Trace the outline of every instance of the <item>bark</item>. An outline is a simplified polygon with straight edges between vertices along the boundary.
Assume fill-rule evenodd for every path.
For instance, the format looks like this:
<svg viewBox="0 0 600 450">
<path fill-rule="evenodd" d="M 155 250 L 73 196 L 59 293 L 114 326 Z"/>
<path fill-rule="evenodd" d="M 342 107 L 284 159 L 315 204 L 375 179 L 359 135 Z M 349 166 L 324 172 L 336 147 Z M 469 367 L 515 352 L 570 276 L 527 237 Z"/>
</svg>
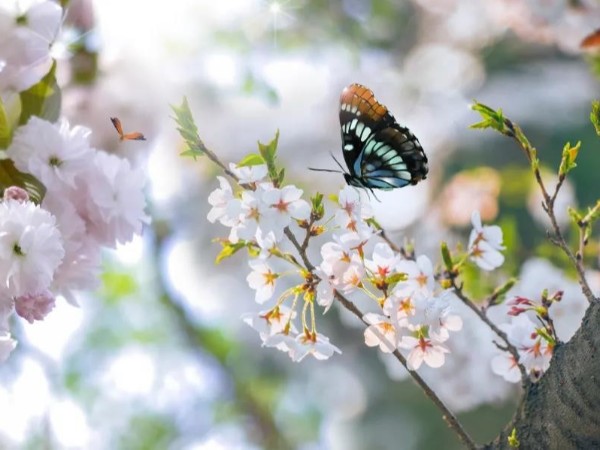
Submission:
<svg viewBox="0 0 600 450">
<path fill-rule="evenodd" d="M 579 330 L 568 343 L 556 347 L 549 369 L 537 383 L 530 383 L 526 388 L 521 402 L 512 421 L 494 441 L 482 448 L 489 449 L 514 449 L 509 446 L 508 437 L 516 427 L 516 436 L 520 443 L 519 449 L 567 450 L 572 449 L 600 449 L 600 356 L 597 352 L 600 348 L 600 302 L 596 299 L 589 306 Z"/>
</svg>

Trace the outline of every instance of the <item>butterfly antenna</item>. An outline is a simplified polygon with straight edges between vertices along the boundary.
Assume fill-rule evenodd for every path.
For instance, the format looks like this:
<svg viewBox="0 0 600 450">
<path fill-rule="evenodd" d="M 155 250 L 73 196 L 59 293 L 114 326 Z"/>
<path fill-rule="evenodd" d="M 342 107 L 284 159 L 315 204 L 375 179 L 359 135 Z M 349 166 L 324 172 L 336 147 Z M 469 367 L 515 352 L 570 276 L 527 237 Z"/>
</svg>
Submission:
<svg viewBox="0 0 600 450">
<path fill-rule="evenodd" d="M 316 168 L 308 167 L 309 170 L 316 171 L 326 172 L 337 173 L 344 173 L 339 171 L 340 170 L 326 169 Z"/>
<path fill-rule="evenodd" d="M 340 168 L 343 171 L 340 173 L 347 173 L 344 169 L 343 167 L 340 163 L 336 158 L 332 152 L 330 152 L 330 154 L 334 160 Z"/>
</svg>

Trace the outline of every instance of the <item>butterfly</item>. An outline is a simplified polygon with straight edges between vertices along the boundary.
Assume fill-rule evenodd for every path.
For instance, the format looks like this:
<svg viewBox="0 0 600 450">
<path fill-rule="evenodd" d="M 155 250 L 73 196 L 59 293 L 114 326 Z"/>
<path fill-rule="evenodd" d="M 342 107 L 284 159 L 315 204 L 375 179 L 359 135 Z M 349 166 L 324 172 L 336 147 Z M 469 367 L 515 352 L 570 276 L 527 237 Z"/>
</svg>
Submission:
<svg viewBox="0 0 600 450">
<path fill-rule="evenodd" d="M 121 121 L 115 117 L 111 117 L 110 119 L 113 125 L 117 131 L 119 135 L 120 141 L 127 140 L 146 140 L 143 134 L 139 132 L 133 132 L 125 134 L 123 132 Z"/>
<path fill-rule="evenodd" d="M 580 44 L 580 48 L 584 50 L 590 50 L 597 51 L 600 47 L 600 29 L 597 30 L 588 35 L 582 40 Z"/>
<path fill-rule="evenodd" d="M 428 175 L 428 160 L 418 140 L 409 129 L 398 124 L 394 117 L 385 106 L 378 102 L 370 89 L 357 83 L 347 86 L 341 93 L 339 115 L 340 119 L 343 155 L 348 169 L 347 173 L 339 163 L 346 182 L 350 185 L 371 190 L 376 189 L 388 190 L 416 184 Z"/>
</svg>

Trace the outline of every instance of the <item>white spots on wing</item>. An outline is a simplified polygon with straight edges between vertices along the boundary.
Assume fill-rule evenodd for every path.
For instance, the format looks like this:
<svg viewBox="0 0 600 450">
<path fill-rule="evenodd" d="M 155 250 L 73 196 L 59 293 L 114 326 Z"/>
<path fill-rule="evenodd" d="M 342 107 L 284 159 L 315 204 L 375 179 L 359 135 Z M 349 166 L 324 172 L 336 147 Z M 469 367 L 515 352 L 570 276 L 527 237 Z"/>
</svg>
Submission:
<svg viewBox="0 0 600 450">
<path fill-rule="evenodd" d="M 356 128 L 358 121 L 355 117 L 351 122 L 350 121 L 349 128 L 350 130 L 354 130 Z"/>
<path fill-rule="evenodd" d="M 361 134 L 360 138 L 363 142 L 367 140 L 371 133 L 371 128 L 367 126 L 365 126 Z M 357 130 L 357 134 L 358 136 L 358 132 Z"/>
<path fill-rule="evenodd" d="M 357 106 L 356 105 L 352 107 L 351 112 L 352 113 L 356 114 L 358 110 Z"/>
<path fill-rule="evenodd" d="M 345 144 L 347 145 L 343 145 L 345 146 L 343 147 L 345 151 L 352 151 L 354 147 L 353 144 Z"/>
<path fill-rule="evenodd" d="M 411 175 L 408 171 L 399 171 L 397 175 L 400 178 L 407 180 L 411 180 L 412 176 Z"/>
<path fill-rule="evenodd" d="M 358 136 L 359 138 L 364 128 L 364 124 L 361 122 L 360 121 L 356 127 L 356 130 L 355 130 L 357 138 Z"/>
</svg>

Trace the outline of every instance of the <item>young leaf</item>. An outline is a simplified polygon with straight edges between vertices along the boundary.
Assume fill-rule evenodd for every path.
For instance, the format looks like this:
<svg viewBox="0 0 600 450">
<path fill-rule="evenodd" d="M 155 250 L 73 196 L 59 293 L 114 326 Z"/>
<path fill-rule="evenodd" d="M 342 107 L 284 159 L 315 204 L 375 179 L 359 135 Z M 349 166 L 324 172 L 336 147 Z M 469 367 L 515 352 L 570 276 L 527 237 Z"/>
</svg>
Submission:
<svg viewBox="0 0 600 450">
<path fill-rule="evenodd" d="M 271 179 L 277 188 L 279 185 L 279 174 L 276 167 L 275 161 L 279 135 L 278 129 L 273 140 L 266 144 L 258 143 L 259 152 L 262 157 L 267 165 L 269 178 Z"/>
<path fill-rule="evenodd" d="M 600 136 L 600 101 L 593 101 L 592 104 L 592 110 L 590 114 L 590 119 L 593 125 L 598 136 Z"/>
<path fill-rule="evenodd" d="M 199 136 L 197 127 L 194 121 L 187 99 L 185 96 L 180 107 L 170 105 L 175 115 L 174 119 L 178 125 L 177 129 L 181 136 L 184 140 L 187 148 L 181 154 L 181 156 L 190 156 L 195 159 L 205 153 L 205 147 Z"/>
<path fill-rule="evenodd" d="M 471 109 L 479 113 L 483 120 L 470 126 L 472 128 L 482 128 L 480 129 L 492 128 L 500 132 L 505 134 L 507 133 L 506 128 L 507 122 L 503 115 L 501 108 L 496 111 L 489 107 L 476 101 L 471 105 Z"/>
<path fill-rule="evenodd" d="M 561 161 L 559 169 L 559 175 L 562 176 L 566 175 L 568 172 L 577 166 L 575 162 L 581 145 L 581 141 L 579 141 L 575 146 L 571 146 L 570 142 L 566 143 L 563 149 Z"/>
<path fill-rule="evenodd" d="M 39 82 L 27 90 L 20 93 L 21 107 L 21 115 L 19 119 L 19 125 L 25 124 L 31 116 L 36 116 L 51 122 L 55 122 L 60 117 L 61 103 L 62 97 L 60 89 L 57 83 L 55 74 L 57 65 L 55 60 L 50 70 Z"/>
<path fill-rule="evenodd" d="M 237 165 L 238 167 L 253 166 L 264 164 L 265 164 L 265 161 L 262 156 L 254 153 L 251 153 L 244 157 Z"/>
<path fill-rule="evenodd" d="M 225 259 L 230 257 L 238 251 L 246 246 L 246 242 L 242 241 L 235 243 L 235 244 L 228 241 L 221 242 L 223 247 L 222 249 L 215 259 L 215 263 L 218 264 Z"/>
<path fill-rule="evenodd" d="M 0 160 L 0 193 L 3 193 L 5 189 L 11 186 L 19 186 L 27 191 L 32 201 L 37 204 L 40 204 L 43 199 L 46 192 L 46 189 L 44 185 L 32 175 L 20 172 L 16 169 L 13 163 L 10 159 Z"/>
<path fill-rule="evenodd" d="M 0 149 L 6 149 L 10 143 L 10 127 L 7 115 L 4 106 L 4 104 L 0 96 Z"/>
</svg>

